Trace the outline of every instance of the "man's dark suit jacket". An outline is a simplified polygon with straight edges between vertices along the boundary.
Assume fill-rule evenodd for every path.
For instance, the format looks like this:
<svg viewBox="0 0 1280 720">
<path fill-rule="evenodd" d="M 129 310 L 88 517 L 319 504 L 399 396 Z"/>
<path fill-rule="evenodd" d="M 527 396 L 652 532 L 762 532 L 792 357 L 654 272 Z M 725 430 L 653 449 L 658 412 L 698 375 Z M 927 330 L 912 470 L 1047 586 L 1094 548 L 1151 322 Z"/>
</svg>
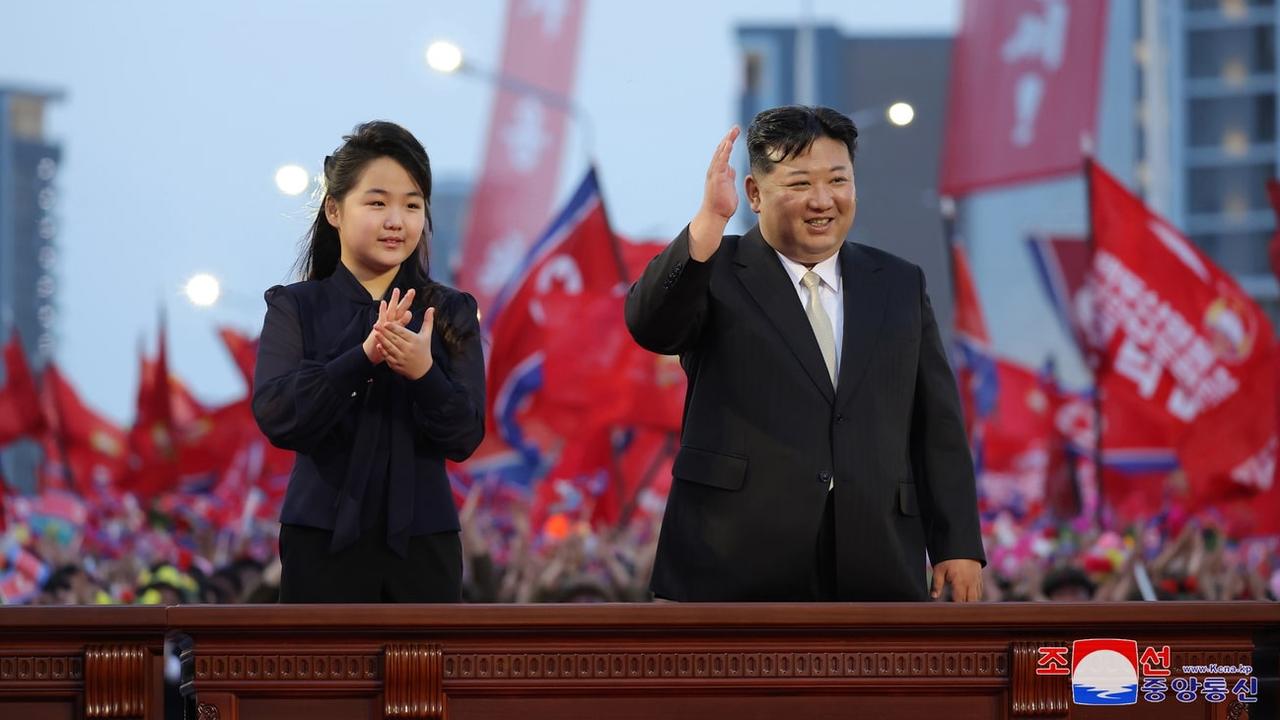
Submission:
<svg viewBox="0 0 1280 720">
<path fill-rule="evenodd" d="M 985 562 L 979 527 L 974 474 L 955 386 L 919 268 L 884 251 L 846 241 L 839 252 L 844 308 L 843 340 L 837 387 L 834 391 L 816 340 L 790 277 L 757 227 L 742 236 L 726 236 L 717 252 L 705 263 L 690 259 L 688 228 L 649 265 L 626 299 L 626 321 L 635 341 L 652 352 L 680 355 L 688 380 L 682 435 L 651 582 L 655 595 L 679 601 L 782 601 L 814 599 L 816 545 L 830 481 L 834 478 L 836 593 L 840 600 L 927 600 L 925 550 L 933 563 L 962 557 Z"/>
<path fill-rule="evenodd" d="M 447 307 L 453 327 L 470 336 L 458 353 L 447 351 L 438 321 L 432 337 L 433 368 L 415 382 L 396 374 L 384 363 L 374 366 L 361 348 L 376 319 L 379 305 L 340 261 L 334 273 L 325 279 L 273 287 L 266 292 L 268 307 L 258 351 L 252 406 L 259 427 L 274 445 L 298 452 L 281 511 L 281 522 L 335 531 L 331 550 L 346 548 L 385 517 L 388 546 L 406 555 L 409 537 L 460 530 L 444 460 L 464 461 L 475 449 L 484 436 L 484 366 L 474 298 L 441 285 L 432 285 L 438 315 Z M 422 284 L 401 271 L 386 290 L 419 288 L 408 330 L 420 331 L 426 304 Z"/>
</svg>

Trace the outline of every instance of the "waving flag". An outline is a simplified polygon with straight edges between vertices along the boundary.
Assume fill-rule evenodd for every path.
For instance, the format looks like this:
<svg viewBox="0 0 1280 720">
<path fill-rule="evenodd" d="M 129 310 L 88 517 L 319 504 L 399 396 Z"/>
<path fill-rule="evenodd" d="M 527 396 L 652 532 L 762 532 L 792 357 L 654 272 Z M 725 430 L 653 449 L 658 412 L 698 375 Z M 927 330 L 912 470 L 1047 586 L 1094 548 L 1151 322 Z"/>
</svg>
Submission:
<svg viewBox="0 0 1280 720">
<path fill-rule="evenodd" d="M 1107 12 L 1107 0 L 965 0 L 963 7 L 961 28 L 954 42 L 947 113 L 945 152 L 942 161 L 941 189 L 948 195 L 964 195 L 984 188 L 1074 172 L 1080 165 L 1082 140 L 1095 135 Z"/>
<path fill-rule="evenodd" d="M 127 435 L 125 431 L 86 405 L 52 361 L 44 369 L 41 384 L 41 404 L 48 421 L 49 430 L 41 441 L 46 454 L 40 474 L 42 488 L 65 488 L 69 477 L 75 490 L 84 498 L 96 499 L 119 490 L 127 468 Z"/>
<path fill-rule="evenodd" d="M 126 487 L 145 501 L 174 488 L 178 473 L 175 410 L 185 413 L 195 411 L 175 401 L 175 395 L 168 371 L 165 324 L 161 316 L 157 358 L 153 363 L 142 357 L 135 420 L 128 437 L 129 455 Z"/>
<path fill-rule="evenodd" d="M 1166 430 L 1174 442 L 1196 501 L 1211 502 L 1266 492 L 1274 482 L 1277 446 L 1276 366 L 1274 339 L 1268 318 L 1227 273 L 1215 266 L 1197 247 L 1096 164 L 1089 167 L 1092 224 L 1095 246 L 1089 278 L 1095 310 L 1090 341 L 1098 353 L 1097 375 L 1104 407 L 1117 400 L 1144 408 L 1151 423 Z"/>
<path fill-rule="evenodd" d="M 560 323 L 566 310 L 564 299 L 586 299 L 609 293 L 621 283 L 619 259 L 604 209 L 594 170 L 590 170 L 564 209 L 526 256 L 516 276 L 497 296 L 494 313 L 486 318 L 491 325 L 492 346 L 488 371 L 489 422 L 492 433 L 535 463 L 540 450 L 535 438 L 528 436 L 529 412 L 536 394 L 543 386 L 545 353 L 550 334 L 547 327 Z M 592 352 L 589 343 L 581 351 Z"/>
<path fill-rule="evenodd" d="M 991 342 L 977 290 L 963 246 L 955 231 L 955 224 L 949 218 L 945 224 L 951 264 L 954 312 L 953 331 L 954 359 L 971 442 L 975 448 L 980 448 L 981 421 L 996 407 L 999 378 L 991 346 Z M 975 451 L 975 457 L 980 459 L 981 453 Z"/>
<path fill-rule="evenodd" d="M 45 427 L 45 419 L 41 411 L 36 388 L 16 329 L 3 349 L 4 373 L 4 384 L 0 389 L 0 447 L 20 438 L 37 436 Z"/>
<path fill-rule="evenodd" d="M 245 381 L 248 388 L 252 389 L 259 339 L 255 338 L 250 338 L 231 328 L 222 327 L 217 330 L 220 337 Z"/>
<path fill-rule="evenodd" d="M 1037 235 L 1028 238 L 1027 243 L 1033 263 L 1051 306 L 1063 329 L 1075 340 L 1080 351 L 1087 356 L 1087 337 L 1092 307 L 1086 288 L 1091 256 L 1089 245 L 1084 238 L 1071 236 Z"/>
</svg>

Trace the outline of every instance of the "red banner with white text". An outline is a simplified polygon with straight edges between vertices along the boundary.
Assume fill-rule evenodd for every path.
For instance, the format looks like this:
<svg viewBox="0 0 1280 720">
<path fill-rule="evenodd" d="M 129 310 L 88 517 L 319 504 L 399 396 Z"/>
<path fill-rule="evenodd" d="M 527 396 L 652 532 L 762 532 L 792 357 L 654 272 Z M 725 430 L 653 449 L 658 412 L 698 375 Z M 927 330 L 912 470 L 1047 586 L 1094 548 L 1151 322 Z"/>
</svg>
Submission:
<svg viewBox="0 0 1280 720">
<path fill-rule="evenodd" d="M 1101 0 L 965 0 L 961 29 L 954 43 L 941 186 L 943 194 L 957 196 L 987 187 L 1077 171 L 1081 161 L 1082 138 L 1096 136 L 1097 113 L 1101 76 L 1101 57 L 1106 31 L 1107 1 Z"/>
<path fill-rule="evenodd" d="M 1267 491 L 1274 482 L 1277 442 L 1275 362 L 1274 339 L 1268 318 L 1227 273 L 1218 268 L 1194 245 L 1097 165 L 1090 165 L 1090 191 L 1095 250 L 1089 279 L 1094 303 L 1091 344 L 1099 350 L 1098 384 L 1102 389 L 1104 406 L 1114 397 L 1145 405 L 1152 423 L 1168 429 L 1196 499 L 1211 502 Z"/>
</svg>

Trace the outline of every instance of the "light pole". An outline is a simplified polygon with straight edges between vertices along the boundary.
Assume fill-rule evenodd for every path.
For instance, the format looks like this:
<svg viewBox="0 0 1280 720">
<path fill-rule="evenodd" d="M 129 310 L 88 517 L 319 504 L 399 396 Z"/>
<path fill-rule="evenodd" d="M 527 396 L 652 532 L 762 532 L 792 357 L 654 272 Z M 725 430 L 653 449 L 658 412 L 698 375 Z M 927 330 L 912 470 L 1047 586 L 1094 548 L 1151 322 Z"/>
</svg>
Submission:
<svg viewBox="0 0 1280 720">
<path fill-rule="evenodd" d="M 585 155 L 590 163 L 594 156 L 594 132 L 590 118 L 583 108 L 570 98 L 529 82 L 475 65 L 467 61 L 461 48 L 448 40 L 438 40 L 429 44 L 425 52 L 426 64 L 434 71 L 444 74 L 462 74 L 485 80 L 504 90 L 536 99 L 545 105 L 561 111 L 577 123 L 582 133 Z"/>
<path fill-rule="evenodd" d="M 274 181 L 278 190 L 285 195 L 292 196 L 301 195 L 309 187 L 311 179 L 306 169 L 296 164 L 285 164 L 278 168 L 274 176 Z"/>
<path fill-rule="evenodd" d="M 192 275 L 183 286 L 181 291 L 184 298 L 193 306 L 200 310 L 210 310 L 220 307 L 233 307 L 236 313 L 242 312 L 249 316 L 257 316 L 261 308 L 252 298 L 226 288 L 218 277 L 211 273 L 201 272 Z"/>
<path fill-rule="evenodd" d="M 857 110 L 849 115 L 860 131 L 886 122 L 891 125 L 898 127 L 906 127 L 913 122 L 915 115 L 914 106 L 904 101 L 899 101 L 883 106 L 876 106 Z"/>
<path fill-rule="evenodd" d="M 221 285 L 216 277 L 208 273 L 197 273 L 190 278 L 185 285 L 183 291 L 189 302 L 197 307 L 206 308 L 211 307 L 221 298 Z"/>
</svg>

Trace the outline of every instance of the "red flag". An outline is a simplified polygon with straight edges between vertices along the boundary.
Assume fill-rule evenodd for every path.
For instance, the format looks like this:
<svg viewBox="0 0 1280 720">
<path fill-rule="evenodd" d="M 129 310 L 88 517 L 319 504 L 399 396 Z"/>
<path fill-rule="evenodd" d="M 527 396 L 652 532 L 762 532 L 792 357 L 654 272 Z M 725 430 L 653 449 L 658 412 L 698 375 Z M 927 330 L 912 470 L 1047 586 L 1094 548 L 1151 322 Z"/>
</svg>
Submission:
<svg viewBox="0 0 1280 720">
<path fill-rule="evenodd" d="M 1280 535 L 1280 483 L 1273 483 L 1268 489 L 1252 497 L 1228 500 L 1216 504 L 1213 509 L 1213 513 L 1223 518 L 1226 534 L 1234 539 Z"/>
<path fill-rule="evenodd" d="M 1080 166 L 1082 136 L 1095 137 L 1107 2 L 1099 0 L 965 0 L 961 28 L 954 43 L 941 188 L 944 195 L 959 196 L 984 187 L 1073 172 Z"/>
<path fill-rule="evenodd" d="M 623 504 L 618 523 L 624 526 L 635 523 L 639 523 L 646 532 L 655 533 L 661 520 L 672 481 L 672 465 L 680 444 L 678 432 L 636 428 L 629 443 L 619 457 L 618 466 L 621 475 L 619 486 Z M 637 542 L 645 542 L 653 537 L 638 537 Z"/>
<path fill-rule="evenodd" d="M 964 249 L 955 238 L 949 243 L 952 267 L 952 276 L 954 288 L 954 333 L 969 342 L 989 349 L 990 339 L 977 290 Z"/>
<path fill-rule="evenodd" d="M 538 486 L 531 511 L 531 528 L 552 540 L 561 540 L 572 526 L 586 522 L 596 525 L 614 525 L 618 519 L 621 505 L 612 432 L 607 426 L 598 425 L 581 430 L 566 441 L 558 462 Z"/>
<path fill-rule="evenodd" d="M 1082 353 L 1087 353 L 1087 326 L 1091 320 L 1091 306 L 1085 289 L 1091 261 L 1091 250 L 1085 238 L 1072 236 L 1047 236 L 1037 235 L 1028 239 L 1028 246 L 1043 287 L 1063 329 L 1073 337 Z"/>
<path fill-rule="evenodd" d="M 77 491 L 84 497 L 96 497 L 100 492 L 116 488 L 122 482 L 127 462 L 127 435 L 122 429 L 85 405 L 69 382 L 65 380 L 55 364 L 50 362 L 42 373 L 41 404 L 47 418 L 49 430 L 41 441 L 46 453 L 41 473 L 41 488 L 62 488 L 69 473 Z"/>
<path fill-rule="evenodd" d="M 637 347 L 643 354 L 636 359 L 641 368 L 635 372 L 635 401 L 629 416 L 631 423 L 652 429 L 680 432 L 687 384 L 685 375 L 677 356 L 656 355 Z M 621 238 L 619 243 L 627 272 L 627 283 L 639 276 L 652 259 L 666 249 L 669 241 L 630 241 Z M 623 314 L 620 310 L 617 316 L 618 329 L 627 334 Z"/>
<path fill-rule="evenodd" d="M 1277 417 L 1274 342 L 1268 318 L 1233 280 L 1168 223 L 1150 212 L 1145 205 L 1096 164 L 1090 166 L 1090 199 L 1095 248 L 1090 278 L 1095 307 L 1091 344 L 1099 350 L 1098 380 L 1105 407 L 1117 399 L 1146 406 L 1155 425 L 1165 428 L 1173 438 L 1194 497 L 1202 503 L 1265 491 L 1274 483 Z"/>
<path fill-rule="evenodd" d="M 45 420 L 41 411 L 36 387 L 26 360 L 16 329 L 3 350 L 5 369 L 5 384 L 0 390 L 0 447 L 22 437 L 35 437 L 45 429 Z"/>
<path fill-rule="evenodd" d="M 176 432 L 178 486 L 188 493 L 212 488 L 227 470 L 235 455 L 243 446 L 262 437 L 253 418 L 249 399 L 245 398 L 202 413 L 199 417 L 178 426 Z"/>
<path fill-rule="evenodd" d="M 642 426 L 678 432 L 682 419 L 685 379 L 677 358 L 652 354 L 636 345 L 626 329 L 623 317 L 624 296 L 620 287 L 608 292 L 546 299 L 545 306 L 550 312 L 545 326 L 543 387 L 534 400 L 530 413 L 565 437 L 573 435 L 584 425 L 615 425 Z"/>
<path fill-rule="evenodd" d="M 982 472 L 984 420 L 994 409 L 999 390 L 997 362 L 992 352 L 990 339 L 976 286 L 961 242 L 954 234 L 955 224 L 948 218 L 946 223 L 951 266 L 954 311 L 953 324 L 954 361 L 966 432 L 979 465 L 978 470 Z"/>
<path fill-rule="evenodd" d="M 1064 440 L 1071 455 L 1069 467 L 1060 469 L 1065 472 L 1074 471 L 1082 511 L 1091 515 L 1102 502 L 1110 517 L 1122 523 L 1144 521 L 1173 505 L 1186 506 L 1186 497 L 1174 493 L 1167 480 L 1179 467 L 1165 427 L 1152 420 L 1151 404 L 1123 395 L 1110 395 L 1105 405 L 1104 435 L 1101 454 L 1097 448 L 1097 408 L 1091 394 L 1066 392 L 1055 403 L 1055 435 Z M 1100 455 L 1104 464 L 1100 478 L 1095 465 Z"/>
<path fill-rule="evenodd" d="M 1069 438 L 1059 430 L 1055 422 L 1051 422 L 1047 445 L 1047 455 L 1044 474 L 1043 506 L 1054 519 L 1067 520 L 1080 516 L 1086 509 L 1085 494 L 1080 481 L 1078 455 L 1073 451 Z M 1066 397 L 1051 379 L 1046 379 L 1044 387 L 1049 398 L 1050 416 L 1054 420 Z"/>
<path fill-rule="evenodd" d="M 250 338 L 231 328 L 223 327 L 218 330 L 219 335 L 249 388 L 252 389 L 259 338 Z"/>
<path fill-rule="evenodd" d="M 490 120 L 482 173 L 475 187 L 474 197 L 502 197 L 500 210 L 481 202 L 471 203 L 457 283 L 475 296 L 484 315 L 493 314 L 497 294 L 518 270 L 522 258 L 548 220 L 556 188 L 566 125 L 568 121 L 584 6 L 583 0 L 563 0 L 559 2 L 518 2 L 511 0 L 508 4 L 503 56 L 498 75 L 513 82 L 499 84 Z"/>
<path fill-rule="evenodd" d="M 1052 436 L 1054 406 L 1040 375 L 1036 371 L 1008 360 L 994 358 L 997 392 L 995 406 L 982 421 L 979 482 L 987 502 L 1000 506 L 1026 507 L 1044 500 L 1049 446 Z"/>
<path fill-rule="evenodd" d="M 74 528 L 82 528 L 88 520 L 89 510 L 84 501 L 75 494 L 59 490 L 50 490 L 31 496 L 22 496 L 15 501 L 15 515 L 24 519 L 43 518 L 60 521 Z"/>
<path fill-rule="evenodd" d="M 564 299 L 598 298 L 614 291 L 622 280 L 614 243 L 593 171 L 589 173 L 557 219 L 525 258 L 521 273 L 501 292 L 495 304 L 497 316 L 492 319 L 492 340 L 488 372 L 489 432 L 523 453 L 537 453 L 537 444 L 529 437 L 529 409 L 536 394 L 544 387 L 544 361 L 548 338 L 547 324 L 563 321 Z M 590 352 L 592 342 L 582 349 Z"/>
<path fill-rule="evenodd" d="M 174 399 L 175 395 L 168 371 L 165 327 L 162 319 L 159 335 L 157 359 L 152 363 L 142 358 L 135 422 L 129 433 L 129 474 L 126 487 L 145 501 L 175 487 L 178 473 Z"/>
<path fill-rule="evenodd" d="M 174 375 L 170 373 L 169 377 L 170 417 L 174 427 L 179 428 L 196 421 L 208 415 L 209 411 L 192 394 L 186 384 Z M 159 377 L 158 371 L 151 377 Z"/>
</svg>

